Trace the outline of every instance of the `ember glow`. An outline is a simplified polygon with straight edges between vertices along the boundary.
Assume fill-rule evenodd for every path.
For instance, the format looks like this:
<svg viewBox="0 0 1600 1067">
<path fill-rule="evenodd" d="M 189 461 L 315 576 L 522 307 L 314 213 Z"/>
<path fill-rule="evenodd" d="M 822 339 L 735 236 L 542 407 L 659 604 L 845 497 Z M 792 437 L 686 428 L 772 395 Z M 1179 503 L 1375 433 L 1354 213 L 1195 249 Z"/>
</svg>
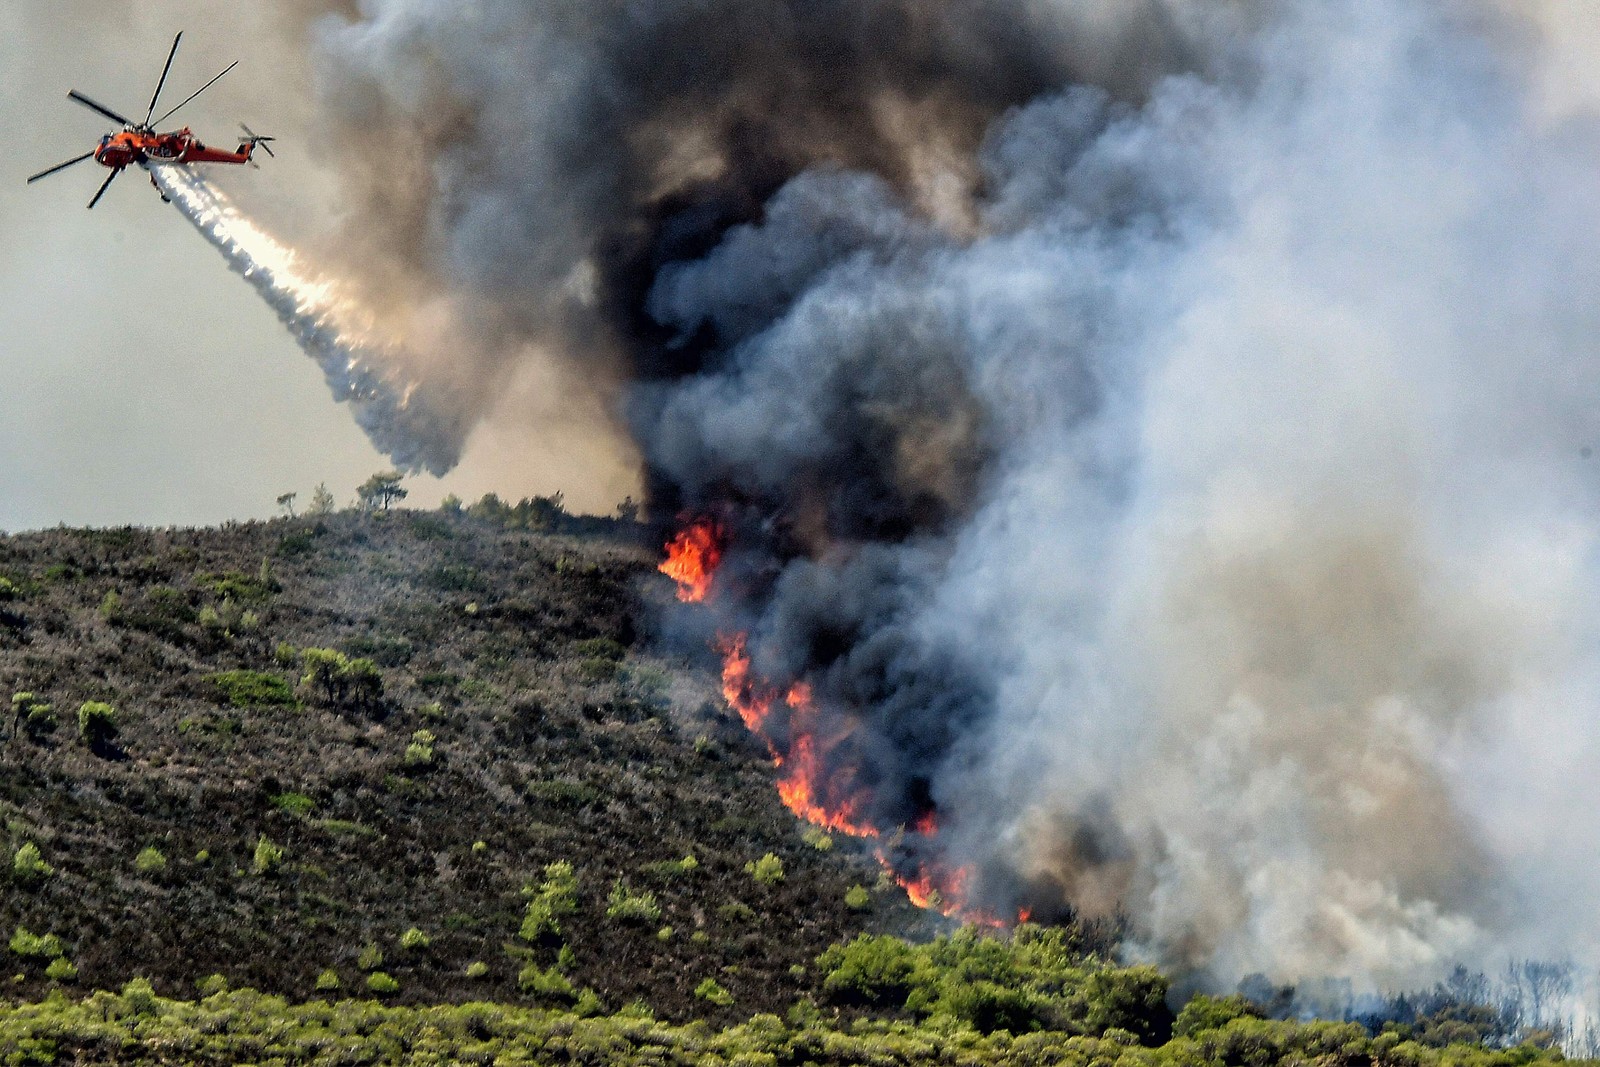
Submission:
<svg viewBox="0 0 1600 1067">
<path fill-rule="evenodd" d="M 812 685 L 802 679 L 781 687 L 755 673 L 745 633 L 719 635 L 712 645 L 722 658 L 722 694 L 747 729 L 765 742 L 778 773 L 777 787 L 781 800 L 795 815 L 817 826 L 852 837 L 885 841 L 884 831 L 864 816 L 871 792 L 859 782 L 849 751 L 853 729 L 849 715 L 820 709 Z M 896 860 L 887 844 L 879 844 L 873 855 L 917 905 L 963 922 L 994 927 L 1009 925 L 990 913 L 969 905 L 971 869 L 932 861 L 912 861 Z M 708 597 L 726 545 L 724 532 L 710 520 L 699 520 L 681 532 L 666 546 L 667 557 L 658 569 L 678 583 L 678 598 L 685 603 L 703 603 Z M 893 841 L 933 844 L 939 835 L 938 815 L 930 809 L 895 834 Z M 1029 911 L 1023 909 L 1016 921 L 1027 921 Z"/>
</svg>

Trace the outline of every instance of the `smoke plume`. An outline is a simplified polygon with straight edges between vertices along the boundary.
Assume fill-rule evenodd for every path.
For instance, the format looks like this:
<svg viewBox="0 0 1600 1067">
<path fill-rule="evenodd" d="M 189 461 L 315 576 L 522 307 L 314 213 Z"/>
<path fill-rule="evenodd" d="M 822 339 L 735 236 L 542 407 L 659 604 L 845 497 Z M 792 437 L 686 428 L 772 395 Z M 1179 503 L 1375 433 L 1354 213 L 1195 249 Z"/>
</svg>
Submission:
<svg viewBox="0 0 1600 1067">
<path fill-rule="evenodd" d="M 348 220 L 331 255 L 372 307 L 435 307 L 451 354 L 417 372 L 449 402 L 447 427 L 468 426 L 530 364 L 603 410 L 644 466 L 654 513 L 714 533 L 716 572 L 679 623 L 724 634 L 729 696 L 772 746 L 800 799 L 883 837 L 884 859 L 910 880 L 935 873 L 983 912 L 1127 916 L 1134 951 L 1205 977 L 1335 975 L 1382 986 L 1433 980 L 1451 961 L 1556 951 L 1594 956 L 1596 868 L 1597 488 L 1600 205 L 1591 194 L 1600 140 L 1593 118 L 1543 108 L 1543 52 L 1533 29 L 1488 2 L 1313 0 L 1299 4 L 1070 0 L 649 0 L 626 4 L 369 0 L 315 28 L 320 135 L 337 144 Z"/>
</svg>

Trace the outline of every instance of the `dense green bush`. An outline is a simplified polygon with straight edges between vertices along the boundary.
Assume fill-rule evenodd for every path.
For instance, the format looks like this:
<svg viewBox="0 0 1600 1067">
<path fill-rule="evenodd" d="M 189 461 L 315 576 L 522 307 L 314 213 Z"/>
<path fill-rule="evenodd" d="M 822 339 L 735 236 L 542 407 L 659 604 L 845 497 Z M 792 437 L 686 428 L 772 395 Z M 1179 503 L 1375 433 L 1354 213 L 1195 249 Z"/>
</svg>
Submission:
<svg viewBox="0 0 1600 1067">
<path fill-rule="evenodd" d="M 143 874 L 157 874 L 165 870 L 167 866 L 167 859 L 161 851 L 153 846 L 146 846 L 137 855 L 134 861 L 135 870 Z"/>
<path fill-rule="evenodd" d="M 530 897 L 519 933 L 524 940 L 536 942 L 561 935 L 561 919 L 576 912 L 578 885 L 577 876 L 571 864 L 562 860 L 544 867 L 544 880 L 537 888 L 529 887 L 523 891 Z"/>
<path fill-rule="evenodd" d="M 622 922 L 643 925 L 652 925 L 660 919 L 661 911 L 655 895 L 647 890 L 634 891 L 624 882 L 619 880 L 614 883 L 608 899 L 606 914 L 608 918 Z"/>
<path fill-rule="evenodd" d="M 315 981 L 315 990 L 319 992 L 332 992 L 341 989 L 341 982 L 337 972 L 330 968 L 322 971 Z"/>
<path fill-rule="evenodd" d="M 76 982 L 78 975 L 78 970 L 76 966 L 63 956 L 58 956 L 50 961 L 45 970 L 46 977 L 52 981 L 64 984 L 70 984 Z"/>
<path fill-rule="evenodd" d="M 746 863 L 743 870 L 761 885 L 772 886 L 780 883 L 786 878 L 782 862 L 775 854 L 769 852 L 757 860 Z"/>
<path fill-rule="evenodd" d="M 87 701 L 80 705 L 77 717 L 79 735 L 84 741 L 92 746 L 104 745 L 117 735 L 118 730 L 116 709 L 110 704 L 97 701 Z"/>
<path fill-rule="evenodd" d="M 53 934 L 36 935 L 23 926 L 18 926 L 9 941 L 9 949 L 13 954 L 30 959 L 54 959 L 64 956 L 64 948 L 59 938 Z"/>
<path fill-rule="evenodd" d="M 208 680 L 217 688 L 225 701 L 233 707 L 246 708 L 293 707 L 298 705 L 291 684 L 277 675 L 247 670 L 233 670 L 210 675 Z"/>
<path fill-rule="evenodd" d="M 733 1004 L 733 998 L 729 991 L 719 984 L 715 979 L 708 977 L 701 981 L 694 990 L 694 997 L 718 1006 L 727 1006 Z"/>
<path fill-rule="evenodd" d="M 572 1005 L 577 999 L 577 993 L 571 981 L 556 967 L 542 968 L 535 964 L 529 963 L 518 974 L 518 986 L 524 993 L 541 1000 Z"/>
<path fill-rule="evenodd" d="M 258 839 L 253 851 L 252 860 L 252 868 L 255 874 L 263 876 L 274 874 L 281 866 L 285 857 L 285 850 L 262 834 Z"/>
<path fill-rule="evenodd" d="M 367 988 L 374 993 L 381 995 L 391 995 L 399 991 L 400 985 L 396 979 L 384 972 L 376 971 L 368 975 L 366 982 Z"/>
<path fill-rule="evenodd" d="M 428 729 L 421 729 L 414 732 L 404 754 L 404 767 L 414 770 L 426 769 L 434 765 L 436 757 L 435 750 L 436 736 Z"/>
<path fill-rule="evenodd" d="M 963 1067 L 1014 1064 L 1024 1067 L 1524 1067 L 1560 1062 L 1560 1052 L 1526 1045 L 1504 1048 L 1460 1044 L 1435 1049 L 1388 1032 L 1373 1037 L 1354 1024 L 1271 1021 L 1244 1015 L 1155 1047 L 1142 1047 L 1133 1032 L 1113 1027 L 1098 1037 L 1069 1028 L 1022 1033 L 998 1026 L 989 1032 L 948 1014 L 918 1023 L 901 1018 L 830 1016 L 802 999 L 784 1019 L 765 1013 L 719 1031 L 700 1021 L 681 1026 L 657 1021 L 649 1009 L 634 1005 L 607 1017 L 593 991 L 576 989 L 560 970 L 528 966 L 518 978 L 522 991 L 538 1002 L 532 1006 L 477 1003 L 415 1007 L 370 1001 L 291 1003 L 247 989 L 215 991 L 199 1002 L 167 1001 L 142 979 L 126 984 L 121 995 L 101 992 L 77 1001 L 63 996 L 0 1008 L 0 1055 L 8 1063 L 343 1063 L 648 1064 L 663 1067 L 799 1064 L 899 1067 L 937 1063 Z M 1005 956 L 1018 982 L 1041 980 L 1056 965 L 1038 945 L 1007 946 L 980 966 L 993 971 Z M 959 968 L 971 958 L 970 947 L 950 940 L 921 957 L 935 985 L 952 977 L 933 957 Z M 720 983 L 707 977 L 695 989 L 701 1002 L 726 1008 L 733 998 Z M 385 997 L 399 991 L 399 983 L 382 972 L 369 977 L 368 991 Z M 1220 1018 L 1208 1004 L 1190 1017 Z"/>
<path fill-rule="evenodd" d="M 358 958 L 358 967 L 365 971 L 373 971 L 381 967 L 384 961 L 384 955 L 380 947 L 374 942 L 368 942 L 363 948 Z"/>
<path fill-rule="evenodd" d="M 902 1007 L 913 988 L 913 977 L 918 967 L 917 953 L 911 946 L 897 938 L 863 934 L 848 944 L 831 948 L 817 959 L 818 965 L 825 973 L 823 989 L 827 995 L 839 1003 Z"/>
<path fill-rule="evenodd" d="M 271 802 L 274 807 L 283 812 L 297 818 L 306 818 L 315 810 L 316 804 L 315 800 L 311 797 L 299 792 L 288 791 L 272 796 Z"/>
<path fill-rule="evenodd" d="M 34 692 L 16 692 L 12 698 L 13 720 L 18 723 L 31 734 L 37 735 L 49 732 L 55 728 L 56 720 L 52 704 L 41 699 Z"/>
<path fill-rule="evenodd" d="M 351 659 L 338 650 L 325 648 L 306 648 L 301 651 L 301 662 L 304 672 L 300 684 L 322 692 L 327 703 L 336 706 L 373 707 L 381 701 L 383 693 L 382 674 L 372 660 L 364 658 Z"/>
<path fill-rule="evenodd" d="M 431 945 L 431 938 L 419 928 L 411 927 L 402 934 L 399 940 L 402 947 L 409 951 L 423 950 Z"/>
<path fill-rule="evenodd" d="M 859 911 L 867 909 L 871 904 L 871 895 L 866 888 L 858 884 L 853 886 L 845 892 L 844 901 L 845 905 L 853 911 Z"/>
<path fill-rule="evenodd" d="M 12 878 L 16 883 L 25 887 L 35 887 L 54 874 L 54 868 L 44 860 L 40 851 L 36 844 L 26 840 L 14 853 L 12 859 Z"/>
</svg>

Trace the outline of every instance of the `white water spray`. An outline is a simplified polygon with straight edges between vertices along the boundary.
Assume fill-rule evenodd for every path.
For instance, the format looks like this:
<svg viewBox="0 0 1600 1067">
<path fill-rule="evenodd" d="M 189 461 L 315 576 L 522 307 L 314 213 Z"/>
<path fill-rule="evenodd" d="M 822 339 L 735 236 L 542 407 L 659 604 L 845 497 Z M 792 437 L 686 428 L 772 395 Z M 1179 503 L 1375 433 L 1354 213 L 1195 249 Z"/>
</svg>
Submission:
<svg viewBox="0 0 1600 1067">
<path fill-rule="evenodd" d="M 349 403 L 357 421 L 377 449 L 389 456 L 399 468 L 443 475 L 459 460 L 459 435 L 450 419 L 430 407 L 416 382 L 403 380 L 396 371 L 395 346 L 376 337 L 371 317 L 338 291 L 334 283 L 308 272 L 295 253 L 254 224 L 201 175 L 186 167 L 155 167 L 150 171 L 162 192 L 226 258 L 231 268 L 247 280 L 273 309 L 302 348 L 320 365 L 335 399 Z"/>
</svg>

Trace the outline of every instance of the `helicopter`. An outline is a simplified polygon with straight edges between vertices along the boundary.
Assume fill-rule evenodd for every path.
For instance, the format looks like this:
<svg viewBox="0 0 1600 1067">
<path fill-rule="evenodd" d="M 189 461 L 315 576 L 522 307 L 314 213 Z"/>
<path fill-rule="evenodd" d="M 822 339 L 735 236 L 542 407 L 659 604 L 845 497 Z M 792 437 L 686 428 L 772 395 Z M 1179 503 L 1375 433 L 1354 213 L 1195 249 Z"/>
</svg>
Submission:
<svg viewBox="0 0 1600 1067">
<path fill-rule="evenodd" d="M 242 124 L 244 137 L 238 139 L 238 149 L 231 151 L 206 146 L 187 126 L 173 132 L 159 133 L 156 128 L 239 65 L 237 60 L 161 117 L 152 119 L 183 35 L 180 30 L 175 39 L 144 120 L 136 123 L 73 89 L 68 92 L 69 99 L 121 125 L 121 131 L 104 135 L 97 147 L 86 153 L 46 169 L 27 178 L 29 184 L 92 158 L 111 172 L 87 206 L 93 209 L 113 182 L 127 166 L 137 165 L 147 170 L 156 165 L 187 165 L 196 163 L 251 164 L 257 146 L 271 156 L 275 156 L 268 144 L 276 138 L 258 135 Z M 152 173 L 151 183 L 160 191 Z"/>
</svg>

